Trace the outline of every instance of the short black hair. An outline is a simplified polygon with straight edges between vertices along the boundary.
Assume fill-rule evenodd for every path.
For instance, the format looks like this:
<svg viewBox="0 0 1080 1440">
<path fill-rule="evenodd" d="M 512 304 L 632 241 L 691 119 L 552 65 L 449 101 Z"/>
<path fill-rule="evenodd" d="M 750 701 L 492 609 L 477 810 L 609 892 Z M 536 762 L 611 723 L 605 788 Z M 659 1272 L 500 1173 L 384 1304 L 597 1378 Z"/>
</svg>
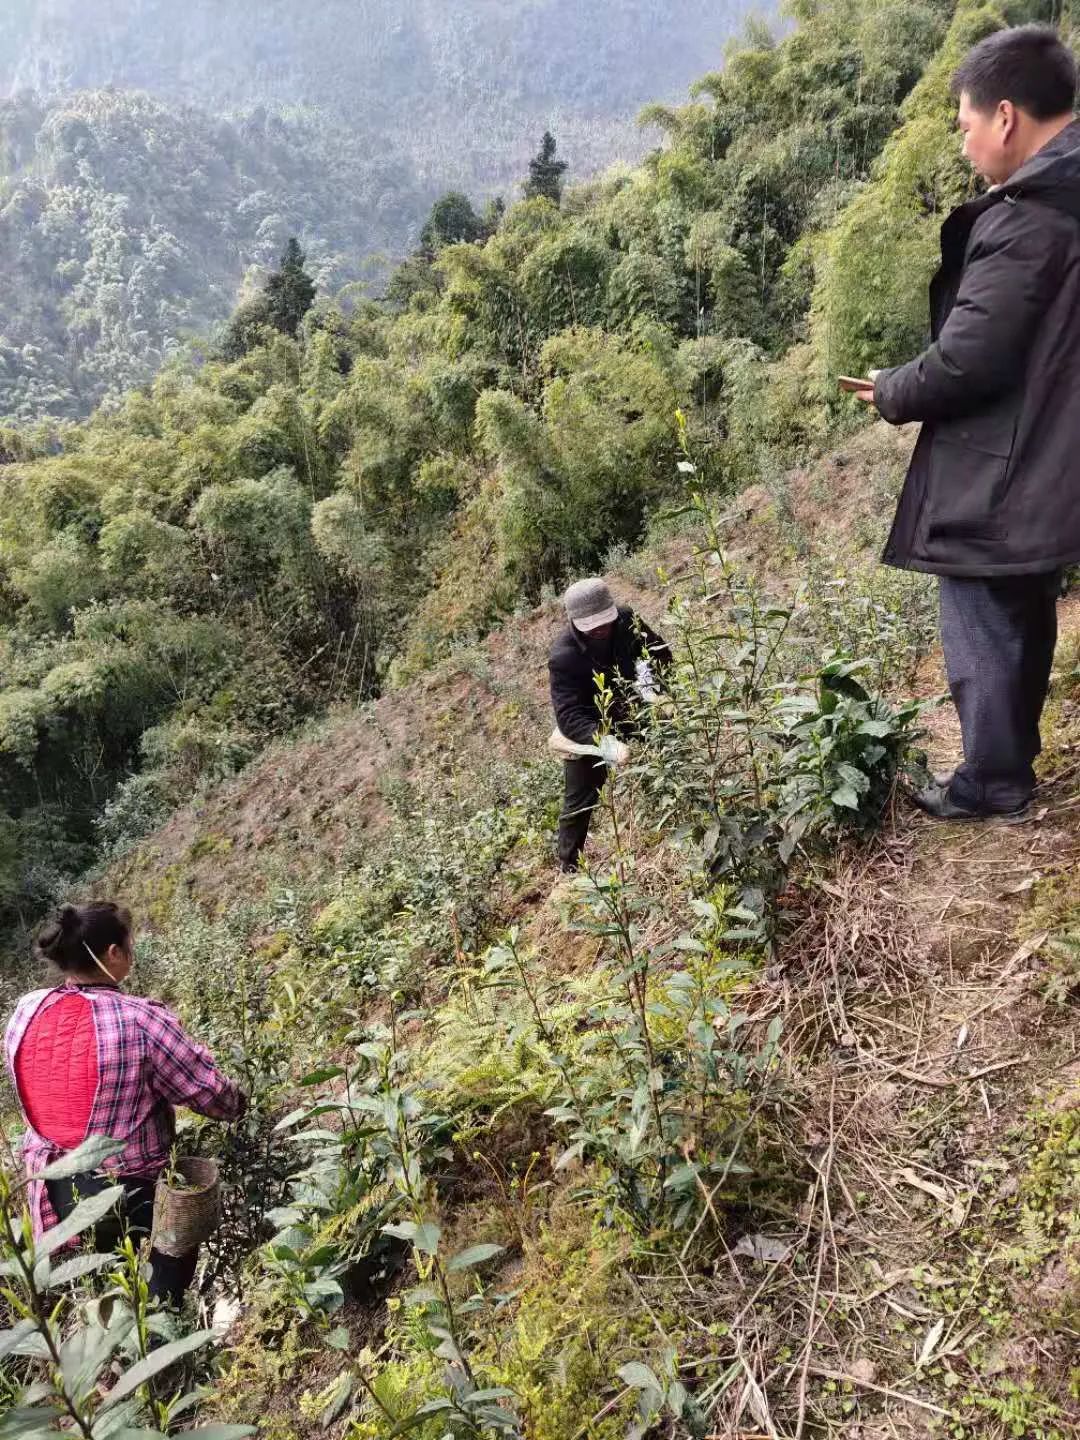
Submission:
<svg viewBox="0 0 1080 1440">
<path fill-rule="evenodd" d="M 82 906 L 65 905 L 58 910 L 53 920 L 44 926 L 37 937 L 35 949 L 40 958 L 50 961 L 63 972 L 81 974 L 96 972 L 95 958 L 99 963 L 112 945 L 127 946 L 133 929 L 130 912 L 113 902 L 93 902 Z"/>
<path fill-rule="evenodd" d="M 974 46 L 954 73 L 951 86 L 956 97 L 966 92 L 975 108 L 983 112 L 992 112 L 1003 101 L 1007 100 L 1037 120 L 1049 120 L 1073 111 L 1077 92 L 1077 65 L 1074 56 L 1053 27 L 1032 24 L 997 31 Z"/>
</svg>

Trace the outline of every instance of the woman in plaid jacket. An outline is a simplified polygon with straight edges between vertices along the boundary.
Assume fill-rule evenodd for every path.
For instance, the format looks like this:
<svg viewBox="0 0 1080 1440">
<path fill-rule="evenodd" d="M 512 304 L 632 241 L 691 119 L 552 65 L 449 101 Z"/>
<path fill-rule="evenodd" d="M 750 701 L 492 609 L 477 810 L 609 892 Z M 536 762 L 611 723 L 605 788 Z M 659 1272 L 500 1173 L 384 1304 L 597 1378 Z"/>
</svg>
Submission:
<svg viewBox="0 0 1080 1440">
<path fill-rule="evenodd" d="M 5 1032 L 5 1058 L 27 1125 L 23 1146 L 34 1235 L 39 1236 L 68 1215 L 77 1203 L 113 1183 L 123 1183 L 126 1192 L 121 1211 L 97 1226 L 97 1245 L 107 1249 L 127 1230 L 137 1237 L 150 1233 L 156 1180 L 168 1163 L 175 1135 L 175 1105 L 183 1105 L 203 1115 L 226 1121 L 241 1117 L 247 1105 L 243 1092 L 215 1066 L 211 1053 L 188 1036 L 177 1017 L 162 1003 L 124 993 L 121 987 L 134 962 L 130 913 L 109 902 L 82 906 L 65 906 L 37 938 L 36 953 L 59 969 L 63 983 L 27 994 L 19 1003 Z M 33 1177 L 91 1135 L 125 1141 L 124 1150 L 104 1163 L 101 1172 L 46 1183 Z M 151 1292 L 177 1306 L 194 1274 L 196 1253 L 176 1259 L 151 1250 Z"/>
</svg>

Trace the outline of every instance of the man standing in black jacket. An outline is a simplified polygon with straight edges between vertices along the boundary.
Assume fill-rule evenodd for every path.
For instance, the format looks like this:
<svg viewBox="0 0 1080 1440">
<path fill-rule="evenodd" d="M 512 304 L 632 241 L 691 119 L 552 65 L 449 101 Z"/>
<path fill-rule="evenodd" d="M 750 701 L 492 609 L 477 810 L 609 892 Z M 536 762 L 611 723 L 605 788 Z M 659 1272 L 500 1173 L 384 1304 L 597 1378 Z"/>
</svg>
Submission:
<svg viewBox="0 0 1080 1440">
<path fill-rule="evenodd" d="M 563 871 L 575 871 L 606 776 L 607 764 L 621 761 L 624 739 L 634 735 L 634 697 L 671 659 L 670 647 L 629 608 L 616 606 L 604 580 L 590 577 L 572 584 L 563 598 L 569 624 L 553 644 L 549 660 L 550 691 L 558 730 L 574 744 L 593 745 L 603 721 L 598 676 L 612 695 L 607 717 L 613 734 L 604 738 L 605 759 L 584 756 L 565 759 L 565 803 L 559 824 L 558 857 Z"/>
<path fill-rule="evenodd" d="M 992 188 L 952 212 L 941 229 L 941 267 L 931 286 L 931 347 L 910 363 L 872 375 L 875 388 L 858 392 L 891 423 L 923 422 L 884 557 L 885 563 L 939 575 L 942 641 L 950 687 L 961 721 L 965 761 L 945 783 L 936 783 L 912 798 L 935 818 L 1023 817 L 1034 788 L 1033 762 L 1040 749 L 1039 725 L 1056 641 L 1056 605 L 1062 567 L 1080 560 L 1080 125 L 1074 118 L 1078 71 L 1070 51 L 1049 27 L 1026 26 L 997 32 L 973 48 L 954 76 L 965 155 Z"/>
</svg>

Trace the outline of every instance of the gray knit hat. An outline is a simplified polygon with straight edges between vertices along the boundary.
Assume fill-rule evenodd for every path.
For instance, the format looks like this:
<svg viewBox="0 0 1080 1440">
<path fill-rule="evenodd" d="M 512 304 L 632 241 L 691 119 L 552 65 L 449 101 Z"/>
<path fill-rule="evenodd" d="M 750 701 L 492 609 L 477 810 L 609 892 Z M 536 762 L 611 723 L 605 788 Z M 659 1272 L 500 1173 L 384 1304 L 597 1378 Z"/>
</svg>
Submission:
<svg viewBox="0 0 1080 1440">
<path fill-rule="evenodd" d="M 571 585 L 566 592 L 564 599 L 567 617 L 579 631 L 588 632 L 618 620 L 618 611 L 606 582 L 602 578 L 593 577 L 580 580 Z"/>
</svg>

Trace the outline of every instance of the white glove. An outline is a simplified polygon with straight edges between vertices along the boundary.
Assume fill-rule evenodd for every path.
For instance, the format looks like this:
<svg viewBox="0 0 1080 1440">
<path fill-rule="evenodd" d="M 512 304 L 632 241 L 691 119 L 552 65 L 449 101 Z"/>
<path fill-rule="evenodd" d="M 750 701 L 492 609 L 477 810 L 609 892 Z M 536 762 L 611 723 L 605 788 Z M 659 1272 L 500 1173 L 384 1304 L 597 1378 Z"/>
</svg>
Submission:
<svg viewBox="0 0 1080 1440">
<path fill-rule="evenodd" d="M 630 747 L 612 735 L 605 735 L 599 742 L 599 748 L 603 759 L 608 765 L 615 766 L 625 765 L 630 759 Z"/>
<path fill-rule="evenodd" d="M 652 668 L 648 661 L 644 659 L 638 659 L 636 666 L 635 688 L 640 699 L 647 704 L 654 704 L 660 697 L 660 692 L 657 686 Z"/>
</svg>

